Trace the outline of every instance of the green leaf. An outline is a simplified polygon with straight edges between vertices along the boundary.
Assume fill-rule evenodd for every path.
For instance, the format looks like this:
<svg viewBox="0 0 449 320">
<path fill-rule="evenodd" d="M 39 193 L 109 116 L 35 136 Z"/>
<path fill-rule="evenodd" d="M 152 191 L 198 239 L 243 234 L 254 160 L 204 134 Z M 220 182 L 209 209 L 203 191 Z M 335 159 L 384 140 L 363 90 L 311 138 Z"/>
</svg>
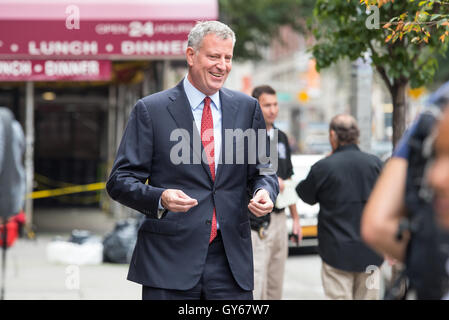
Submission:
<svg viewBox="0 0 449 320">
<path fill-rule="evenodd" d="M 441 17 L 443 15 L 439 14 L 433 14 L 431 17 L 430 21 L 433 21 Z"/>
<path fill-rule="evenodd" d="M 427 4 L 428 1 L 422 1 L 420 2 L 419 2 L 418 6 L 421 7 L 426 4 Z"/>
<path fill-rule="evenodd" d="M 438 54 L 442 54 L 447 50 L 448 42 L 442 44 L 439 38 L 447 28 L 437 29 L 437 25 L 444 26 L 442 21 L 447 21 L 449 17 L 449 3 L 439 6 L 437 12 L 433 11 L 433 5 L 439 3 L 438 1 L 428 1 L 398 0 L 385 3 L 380 7 L 380 21 L 393 24 L 401 21 L 405 24 L 403 28 L 395 33 L 387 29 L 396 29 L 396 27 L 390 26 L 370 30 L 366 28 L 366 16 L 359 13 L 366 11 L 365 2 L 361 4 L 357 1 L 337 0 L 316 0 L 314 15 L 316 22 L 316 26 L 320 29 L 319 36 L 316 37 L 317 43 L 313 48 L 312 53 L 316 60 L 317 69 L 321 70 L 342 59 L 354 60 L 361 56 L 364 52 L 374 50 L 372 54 L 372 65 L 385 71 L 388 79 L 383 78 L 384 81 L 389 81 L 389 86 L 393 83 L 408 83 L 419 86 L 430 82 L 438 67 L 432 61 Z M 423 24 L 413 24 L 416 19 Z M 445 63 L 449 66 L 449 60 Z"/>
</svg>

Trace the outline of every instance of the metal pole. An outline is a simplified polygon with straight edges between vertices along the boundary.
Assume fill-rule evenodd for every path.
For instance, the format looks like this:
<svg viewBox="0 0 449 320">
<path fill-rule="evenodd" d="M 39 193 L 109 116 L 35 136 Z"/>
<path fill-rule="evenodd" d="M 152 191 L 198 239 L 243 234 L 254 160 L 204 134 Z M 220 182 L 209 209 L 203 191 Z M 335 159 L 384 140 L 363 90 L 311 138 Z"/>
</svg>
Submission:
<svg viewBox="0 0 449 320">
<path fill-rule="evenodd" d="M 163 80 L 162 78 L 163 88 L 164 90 L 169 88 L 171 86 L 170 84 L 169 73 L 170 67 L 170 63 L 168 60 L 164 60 L 163 63 Z"/>
<path fill-rule="evenodd" d="M 116 135 L 115 140 L 116 146 L 115 151 L 116 151 L 121 141 L 123 134 L 126 120 L 124 114 L 126 99 L 126 94 L 127 88 L 125 84 L 122 83 L 118 84 L 117 98 L 115 102 L 115 109 L 116 113 L 115 124 L 115 133 Z M 122 205 L 117 202 L 113 201 L 112 204 L 112 210 L 114 218 L 118 220 L 122 218 L 124 209 Z"/>
<path fill-rule="evenodd" d="M 117 149 L 116 134 L 117 100 L 117 85 L 113 84 L 110 84 L 109 89 L 109 96 L 108 119 L 108 149 L 107 154 L 108 168 L 107 168 L 110 173 L 114 159 Z"/>
<path fill-rule="evenodd" d="M 33 192 L 34 170 L 34 82 L 26 82 L 26 117 L 25 121 L 26 131 L 25 135 L 26 135 L 25 165 L 26 175 L 26 191 L 27 197 L 25 202 L 26 224 L 26 229 L 28 232 L 32 231 L 31 226 L 32 226 L 33 212 L 33 200 L 27 196 Z"/>
</svg>

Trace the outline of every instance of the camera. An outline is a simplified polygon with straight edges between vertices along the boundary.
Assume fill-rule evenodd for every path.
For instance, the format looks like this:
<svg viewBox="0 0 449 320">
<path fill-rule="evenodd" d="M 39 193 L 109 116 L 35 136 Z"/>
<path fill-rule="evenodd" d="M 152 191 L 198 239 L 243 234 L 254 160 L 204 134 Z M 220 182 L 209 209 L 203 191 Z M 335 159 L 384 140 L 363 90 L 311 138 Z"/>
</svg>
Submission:
<svg viewBox="0 0 449 320">
<path fill-rule="evenodd" d="M 432 161 L 433 154 L 434 128 L 441 114 L 443 104 L 431 108 L 422 113 L 414 126 L 407 143 L 409 150 L 407 176 L 405 196 L 406 217 L 400 222 L 396 238 L 401 241 L 404 230 L 409 231 L 411 236 L 407 247 L 405 259 L 405 268 L 402 278 L 406 278 L 408 285 L 408 293 L 413 292 L 418 299 L 441 299 L 449 290 L 449 280 L 446 265 L 449 258 L 449 233 L 438 226 L 432 204 L 432 191 L 426 181 L 426 171 Z"/>
</svg>

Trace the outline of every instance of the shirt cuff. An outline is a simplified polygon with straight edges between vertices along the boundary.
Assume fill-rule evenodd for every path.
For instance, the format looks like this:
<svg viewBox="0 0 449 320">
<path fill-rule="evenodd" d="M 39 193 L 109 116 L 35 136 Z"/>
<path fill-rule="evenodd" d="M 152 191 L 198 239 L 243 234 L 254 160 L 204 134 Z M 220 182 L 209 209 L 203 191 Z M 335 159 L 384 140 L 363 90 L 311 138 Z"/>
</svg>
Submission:
<svg viewBox="0 0 449 320">
<path fill-rule="evenodd" d="M 260 190 L 262 190 L 262 188 L 258 188 L 258 190 L 257 188 L 253 194 L 253 199 L 255 197 L 256 193 Z"/>
<path fill-rule="evenodd" d="M 159 199 L 158 205 L 157 218 L 160 219 L 162 218 L 166 210 L 162 205 L 161 202 L 161 196 Z"/>
<path fill-rule="evenodd" d="M 161 202 L 161 196 L 159 199 L 158 206 L 159 211 L 160 210 L 164 210 L 165 209 L 162 205 Z"/>
</svg>

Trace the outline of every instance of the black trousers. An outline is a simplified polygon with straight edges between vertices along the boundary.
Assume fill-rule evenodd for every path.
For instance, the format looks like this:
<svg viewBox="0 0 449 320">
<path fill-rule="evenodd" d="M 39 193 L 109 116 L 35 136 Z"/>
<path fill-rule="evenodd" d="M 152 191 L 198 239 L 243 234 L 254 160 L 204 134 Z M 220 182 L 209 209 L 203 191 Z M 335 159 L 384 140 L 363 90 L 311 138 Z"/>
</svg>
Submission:
<svg viewBox="0 0 449 320">
<path fill-rule="evenodd" d="M 204 272 L 199 281 L 191 290 L 177 290 L 165 289 L 143 286 L 142 289 L 142 300 L 219 300 L 223 299 L 228 300 L 252 300 L 253 296 L 252 291 L 245 291 L 239 286 L 232 275 L 226 255 L 220 231 L 217 236 L 209 246 Z"/>
</svg>

